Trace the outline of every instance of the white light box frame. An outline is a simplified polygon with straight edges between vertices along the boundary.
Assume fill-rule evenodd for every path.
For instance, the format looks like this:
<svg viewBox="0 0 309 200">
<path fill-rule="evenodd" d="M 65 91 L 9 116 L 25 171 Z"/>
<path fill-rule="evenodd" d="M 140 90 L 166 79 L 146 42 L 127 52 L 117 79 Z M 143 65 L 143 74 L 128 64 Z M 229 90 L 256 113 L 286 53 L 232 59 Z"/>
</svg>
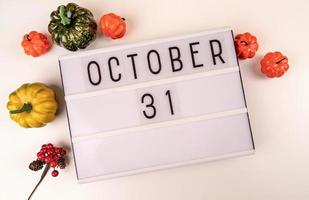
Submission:
<svg viewBox="0 0 309 200">
<path fill-rule="evenodd" d="M 198 33 L 100 49 L 88 51 L 60 57 L 59 62 L 66 103 L 69 126 L 78 181 L 81 183 L 179 166 L 236 156 L 252 154 L 254 150 L 254 146 L 239 66 L 235 51 L 232 29 L 227 27 Z"/>
</svg>

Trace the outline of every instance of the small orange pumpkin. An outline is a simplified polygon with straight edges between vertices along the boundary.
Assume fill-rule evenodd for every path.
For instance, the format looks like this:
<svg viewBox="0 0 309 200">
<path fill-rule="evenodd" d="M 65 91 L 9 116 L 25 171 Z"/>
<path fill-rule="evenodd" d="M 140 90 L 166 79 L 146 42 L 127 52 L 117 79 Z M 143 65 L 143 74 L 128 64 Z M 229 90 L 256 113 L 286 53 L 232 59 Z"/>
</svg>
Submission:
<svg viewBox="0 0 309 200">
<path fill-rule="evenodd" d="M 249 33 L 247 31 L 246 33 L 240 34 L 238 34 L 235 38 L 235 45 L 237 56 L 241 59 L 245 59 L 254 57 L 258 48 L 257 38 Z"/>
<path fill-rule="evenodd" d="M 108 13 L 110 14 L 104 15 L 102 16 L 100 20 L 100 27 L 103 34 L 113 39 L 117 39 L 123 37 L 126 32 L 126 24 L 123 18 L 113 13 Z"/>
<path fill-rule="evenodd" d="M 266 54 L 260 62 L 261 66 L 261 72 L 267 76 L 267 77 L 272 78 L 276 77 L 280 77 L 289 69 L 288 58 L 285 56 L 280 52 L 270 52 Z"/>
<path fill-rule="evenodd" d="M 29 34 L 25 34 L 23 37 L 23 40 L 21 44 L 24 49 L 24 52 L 28 55 L 30 55 L 34 57 L 37 57 L 45 53 L 50 49 L 51 45 L 47 38 L 44 34 L 35 31 L 31 31 Z"/>
</svg>

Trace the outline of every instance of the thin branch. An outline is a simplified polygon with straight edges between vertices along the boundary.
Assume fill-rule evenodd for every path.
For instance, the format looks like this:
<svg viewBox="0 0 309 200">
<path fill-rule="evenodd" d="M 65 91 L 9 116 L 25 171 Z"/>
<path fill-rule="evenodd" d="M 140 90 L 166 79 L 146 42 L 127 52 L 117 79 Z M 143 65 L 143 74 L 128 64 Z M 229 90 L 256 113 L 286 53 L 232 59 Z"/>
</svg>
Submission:
<svg viewBox="0 0 309 200">
<path fill-rule="evenodd" d="M 47 164 L 46 165 L 39 181 L 33 190 L 28 198 L 28 200 L 30 200 L 32 196 L 38 187 L 45 177 L 47 173 L 50 168 L 50 166 L 51 165 Z"/>
</svg>

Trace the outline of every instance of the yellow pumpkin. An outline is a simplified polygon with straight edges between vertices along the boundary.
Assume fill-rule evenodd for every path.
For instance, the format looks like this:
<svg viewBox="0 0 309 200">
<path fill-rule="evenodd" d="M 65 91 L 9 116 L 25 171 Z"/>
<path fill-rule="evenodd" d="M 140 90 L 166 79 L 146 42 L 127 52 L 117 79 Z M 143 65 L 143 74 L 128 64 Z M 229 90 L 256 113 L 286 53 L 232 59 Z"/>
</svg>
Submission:
<svg viewBox="0 0 309 200">
<path fill-rule="evenodd" d="M 55 114 L 57 110 L 58 106 L 57 102 L 55 98 L 55 94 L 53 90 L 46 85 L 42 83 L 28 83 L 23 85 L 15 91 L 9 95 L 9 102 L 7 103 L 7 107 L 10 112 L 10 117 L 21 126 L 25 128 L 35 128 L 44 126 L 55 118 Z"/>
</svg>

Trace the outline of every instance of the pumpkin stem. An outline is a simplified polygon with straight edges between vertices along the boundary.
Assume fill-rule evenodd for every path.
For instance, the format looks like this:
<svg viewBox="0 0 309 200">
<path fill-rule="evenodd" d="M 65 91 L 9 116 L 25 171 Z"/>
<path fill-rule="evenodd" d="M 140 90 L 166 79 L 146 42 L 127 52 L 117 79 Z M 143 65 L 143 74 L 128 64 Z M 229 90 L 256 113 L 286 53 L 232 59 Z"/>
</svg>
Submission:
<svg viewBox="0 0 309 200">
<path fill-rule="evenodd" d="M 248 43 L 245 41 L 241 41 L 240 43 L 245 44 L 247 47 Z"/>
<path fill-rule="evenodd" d="M 286 59 L 284 58 L 280 60 L 275 63 L 278 64 L 284 60 Z"/>
<path fill-rule="evenodd" d="M 26 37 L 28 41 L 32 41 L 31 40 L 29 36 L 29 34 L 27 34 Z"/>
<path fill-rule="evenodd" d="M 18 110 L 14 110 L 10 111 L 10 114 L 16 114 L 26 112 L 30 112 L 32 110 L 32 106 L 31 103 L 25 103 L 22 108 Z"/>
<path fill-rule="evenodd" d="M 61 23 L 65 26 L 70 24 L 71 23 L 71 19 L 68 17 L 67 16 L 67 12 L 66 14 L 64 5 L 62 5 L 60 6 L 59 15 L 61 19 Z"/>
<path fill-rule="evenodd" d="M 28 198 L 28 200 L 30 200 L 33 194 L 36 190 L 45 177 L 47 173 L 50 168 L 50 166 L 51 165 L 47 164 L 46 165 L 39 181 Z"/>
</svg>

